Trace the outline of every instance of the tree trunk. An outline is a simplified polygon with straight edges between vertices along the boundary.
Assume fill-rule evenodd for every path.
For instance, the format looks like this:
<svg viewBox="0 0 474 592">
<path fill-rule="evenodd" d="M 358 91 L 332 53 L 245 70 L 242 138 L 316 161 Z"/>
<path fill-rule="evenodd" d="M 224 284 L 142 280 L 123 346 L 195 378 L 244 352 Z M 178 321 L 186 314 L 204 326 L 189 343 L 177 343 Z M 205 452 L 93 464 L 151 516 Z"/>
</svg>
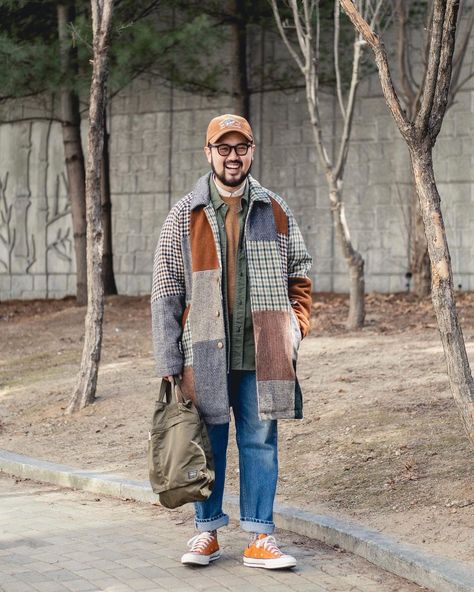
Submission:
<svg viewBox="0 0 474 592">
<path fill-rule="evenodd" d="M 247 15 L 246 11 L 245 0 L 231 0 L 230 4 L 231 20 L 230 29 L 231 49 L 232 91 L 235 113 L 249 119 L 250 115 L 250 95 L 247 71 L 248 67 L 247 60 Z"/>
<path fill-rule="evenodd" d="M 113 263 L 112 232 L 111 210 L 112 210 L 110 182 L 109 136 L 107 128 L 107 121 L 106 112 L 104 112 L 104 142 L 101 177 L 101 197 L 102 219 L 104 238 L 104 245 L 102 265 L 103 265 L 102 274 L 105 295 L 117 295 L 117 289 L 114 276 Z"/>
<path fill-rule="evenodd" d="M 68 191 L 71 207 L 76 266 L 76 300 L 79 305 L 85 305 L 87 301 L 87 265 L 86 242 L 86 214 L 84 157 L 82 148 L 80 127 L 81 121 L 78 96 L 69 86 L 77 73 L 77 50 L 72 47 L 70 36 L 68 32 L 68 23 L 74 22 L 74 4 L 58 4 L 57 9 L 58 31 L 60 43 L 60 55 L 62 82 L 60 97 L 62 130 L 68 186 Z"/>
<path fill-rule="evenodd" d="M 416 296 L 423 299 L 431 294 L 431 267 L 422 215 L 420 209 L 419 201 L 415 187 L 413 187 L 412 198 L 412 211 L 413 247 L 411 261 L 411 268 L 413 283 L 413 291 Z"/>
<path fill-rule="evenodd" d="M 364 260 L 359 252 L 355 252 L 348 262 L 350 278 L 350 296 L 349 311 L 346 325 L 348 329 L 358 329 L 364 327 L 365 315 L 365 290 L 364 267 Z"/>
<path fill-rule="evenodd" d="M 95 397 L 101 351 L 104 307 L 104 294 L 102 278 L 103 234 L 101 210 L 101 175 L 103 154 L 104 128 L 104 117 L 106 98 L 107 62 L 111 23 L 113 0 L 92 0 L 93 30 L 93 68 L 90 94 L 89 111 L 88 155 L 86 175 L 87 237 L 88 303 L 85 324 L 85 336 L 80 371 L 77 385 L 67 410 L 68 414 L 74 412 L 92 403 Z"/>
<path fill-rule="evenodd" d="M 432 283 L 431 287 L 432 298 L 444 351 L 451 390 L 470 440 L 474 445 L 474 385 L 461 328 L 459 324 L 455 302 L 450 257 L 440 205 L 440 199 L 434 176 L 431 147 L 423 146 L 410 147 L 410 153 L 416 187 L 425 228 L 431 265 Z"/>
<path fill-rule="evenodd" d="M 353 246 L 344 212 L 344 204 L 339 190 L 334 187 L 334 181 L 329 181 L 333 188 L 330 193 L 330 200 L 332 205 L 333 217 L 336 228 L 336 234 L 348 267 L 350 280 L 349 292 L 350 296 L 349 303 L 349 311 L 346 323 L 347 329 L 354 330 L 363 327 L 365 319 L 365 297 L 364 260 L 362 256 Z"/>
</svg>

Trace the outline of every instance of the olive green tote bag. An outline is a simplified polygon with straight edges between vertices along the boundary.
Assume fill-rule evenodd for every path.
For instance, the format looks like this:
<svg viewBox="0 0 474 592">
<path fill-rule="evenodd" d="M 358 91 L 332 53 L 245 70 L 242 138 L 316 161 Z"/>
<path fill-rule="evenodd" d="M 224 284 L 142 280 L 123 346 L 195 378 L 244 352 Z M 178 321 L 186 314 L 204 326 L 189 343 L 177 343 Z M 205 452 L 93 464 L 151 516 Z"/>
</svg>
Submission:
<svg viewBox="0 0 474 592">
<path fill-rule="evenodd" d="M 160 504 L 168 508 L 175 508 L 189 502 L 205 501 L 211 494 L 215 478 L 214 465 L 211 446 L 205 424 L 192 401 L 184 398 L 175 379 L 171 382 L 163 379 L 161 384 L 160 391 L 153 416 L 151 429 L 149 433 L 148 458 L 149 478 L 153 491 L 159 495 Z"/>
</svg>

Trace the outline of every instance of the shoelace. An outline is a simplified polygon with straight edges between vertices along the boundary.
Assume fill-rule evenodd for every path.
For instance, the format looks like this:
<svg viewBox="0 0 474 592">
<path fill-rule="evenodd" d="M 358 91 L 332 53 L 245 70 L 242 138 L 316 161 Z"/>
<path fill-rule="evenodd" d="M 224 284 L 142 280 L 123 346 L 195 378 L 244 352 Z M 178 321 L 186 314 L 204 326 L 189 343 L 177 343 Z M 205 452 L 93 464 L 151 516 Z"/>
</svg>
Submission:
<svg viewBox="0 0 474 592">
<path fill-rule="evenodd" d="M 203 532 L 196 535 L 189 540 L 187 544 L 190 548 L 191 552 L 200 552 L 204 551 L 208 544 L 210 544 L 214 538 L 213 534 L 209 532 Z"/>
<path fill-rule="evenodd" d="M 274 537 L 269 534 L 267 537 L 255 540 L 255 544 L 257 548 L 262 547 L 266 550 L 272 553 L 279 555 L 283 554 L 277 546 L 276 541 Z"/>
</svg>

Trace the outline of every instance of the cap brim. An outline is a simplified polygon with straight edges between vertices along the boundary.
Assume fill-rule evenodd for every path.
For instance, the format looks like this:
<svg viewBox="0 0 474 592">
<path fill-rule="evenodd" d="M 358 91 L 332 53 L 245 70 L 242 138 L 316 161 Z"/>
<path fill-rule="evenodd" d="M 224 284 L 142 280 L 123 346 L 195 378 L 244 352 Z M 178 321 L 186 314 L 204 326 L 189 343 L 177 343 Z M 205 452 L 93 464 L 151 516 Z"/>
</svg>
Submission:
<svg viewBox="0 0 474 592">
<path fill-rule="evenodd" d="M 213 144 L 223 136 L 227 134 L 227 133 L 236 132 L 242 135 L 248 140 L 253 143 L 253 137 L 249 134 L 245 132 L 240 129 L 227 129 L 221 131 L 210 138 L 209 137 L 208 143 L 209 143 Z"/>
</svg>

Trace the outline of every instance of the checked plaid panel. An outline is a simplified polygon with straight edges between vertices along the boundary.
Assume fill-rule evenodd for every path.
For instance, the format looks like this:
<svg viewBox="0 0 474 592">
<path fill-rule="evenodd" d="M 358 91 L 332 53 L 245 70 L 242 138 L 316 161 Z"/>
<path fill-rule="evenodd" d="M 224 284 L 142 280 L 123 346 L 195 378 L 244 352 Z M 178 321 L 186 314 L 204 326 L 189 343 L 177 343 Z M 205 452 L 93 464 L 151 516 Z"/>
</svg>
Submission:
<svg viewBox="0 0 474 592">
<path fill-rule="evenodd" d="M 193 364 L 192 336 L 190 326 L 189 317 L 187 317 L 185 325 L 181 339 L 181 350 L 183 354 L 184 358 L 184 366 L 192 366 Z"/>
<path fill-rule="evenodd" d="M 280 255 L 277 241 L 247 241 L 247 248 L 248 268 L 251 291 L 252 310 L 289 310 L 290 306 L 286 284 L 282 271 Z"/>
<path fill-rule="evenodd" d="M 288 270 L 287 268 L 288 277 L 307 277 L 310 268 L 312 264 L 312 258 L 308 253 L 300 230 L 293 215 L 289 215 L 288 220 L 289 224 L 288 231 L 288 248 L 287 252 L 288 262 Z"/>
</svg>

